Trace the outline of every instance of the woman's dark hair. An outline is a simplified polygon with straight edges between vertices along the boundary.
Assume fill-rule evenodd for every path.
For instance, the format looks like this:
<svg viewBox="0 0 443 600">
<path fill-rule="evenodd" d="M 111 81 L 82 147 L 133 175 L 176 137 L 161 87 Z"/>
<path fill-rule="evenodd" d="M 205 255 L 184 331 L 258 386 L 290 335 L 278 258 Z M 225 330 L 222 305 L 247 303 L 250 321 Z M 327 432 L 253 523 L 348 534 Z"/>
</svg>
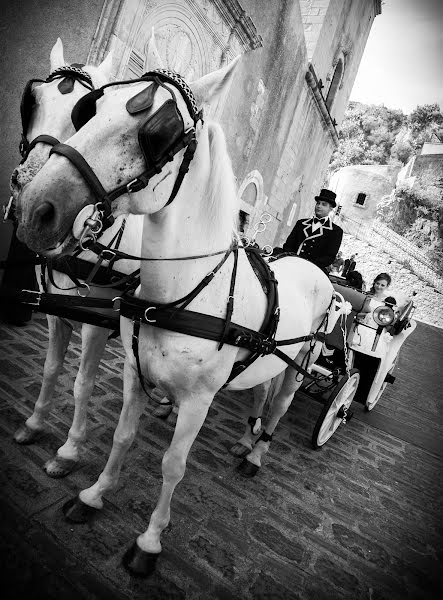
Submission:
<svg viewBox="0 0 443 600">
<path fill-rule="evenodd" d="M 374 287 L 375 283 L 382 280 L 386 280 L 388 286 L 390 285 L 392 280 L 391 279 L 390 275 L 386 273 L 379 273 L 375 278 L 370 289 L 369 293 L 373 294 L 375 293 L 375 289 Z"/>
<path fill-rule="evenodd" d="M 357 271 L 353 270 L 354 271 L 349 271 L 346 275 L 346 280 L 349 285 L 357 289 L 362 290 L 363 288 L 363 279 L 361 273 Z"/>
<path fill-rule="evenodd" d="M 385 304 L 389 305 L 390 306 L 395 306 L 396 304 L 396 299 L 394 297 L 390 296 L 384 299 Z"/>
</svg>

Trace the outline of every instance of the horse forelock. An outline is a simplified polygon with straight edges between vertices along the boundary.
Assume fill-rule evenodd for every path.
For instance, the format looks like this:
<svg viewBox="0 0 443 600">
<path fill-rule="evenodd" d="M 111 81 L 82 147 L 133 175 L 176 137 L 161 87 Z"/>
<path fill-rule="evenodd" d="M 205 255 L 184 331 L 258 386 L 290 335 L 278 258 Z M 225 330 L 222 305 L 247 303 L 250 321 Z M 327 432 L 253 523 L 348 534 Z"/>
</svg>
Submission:
<svg viewBox="0 0 443 600">
<path fill-rule="evenodd" d="M 210 226 L 219 228 L 223 224 L 225 224 L 233 238 L 237 236 L 238 210 L 238 204 L 236 182 L 227 148 L 226 141 L 222 128 L 218 123 L 212 122 L 207 122 L 210 162 L 210 173 L 206 192 L 207 198 L 207 213 Z"/>
</svg>

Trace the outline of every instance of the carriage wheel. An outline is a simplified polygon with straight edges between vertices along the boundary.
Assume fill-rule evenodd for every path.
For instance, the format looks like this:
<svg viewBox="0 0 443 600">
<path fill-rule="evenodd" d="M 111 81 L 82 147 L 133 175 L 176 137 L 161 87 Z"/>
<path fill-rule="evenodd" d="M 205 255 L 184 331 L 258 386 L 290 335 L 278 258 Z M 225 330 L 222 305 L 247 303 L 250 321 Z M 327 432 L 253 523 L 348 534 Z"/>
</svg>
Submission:
<svg viewBox="0 0 443 600">
<path fill-rule="evenodd" d="M 382 395 L 386 387 L 387 383 L 392 383 L 395 379 L 392 374 L 396 366 L 398 358 L 398 354 L 397 354 L 390 369 L 386 375 L 384 381 L 380 385 L 378 390 L 374 390 L 371 394 L 367 399 L 365 405 L 365 410 L 370 411 L 374 408 L 377 403 Z"/>
<path fill-rule="evenodd" d="M 357 389 L 360 378 L 360 374 L 358 369 L 351 369 L 349 373 L 344 375 L 335 387 L 327 400 L 315 425 L 312 437 L 312 444 L 314 449 L 318 449 L 326 443 L 335 432 L 341 423 L 349 420 L 352 415 L 348 411 Z"/>
</svg>

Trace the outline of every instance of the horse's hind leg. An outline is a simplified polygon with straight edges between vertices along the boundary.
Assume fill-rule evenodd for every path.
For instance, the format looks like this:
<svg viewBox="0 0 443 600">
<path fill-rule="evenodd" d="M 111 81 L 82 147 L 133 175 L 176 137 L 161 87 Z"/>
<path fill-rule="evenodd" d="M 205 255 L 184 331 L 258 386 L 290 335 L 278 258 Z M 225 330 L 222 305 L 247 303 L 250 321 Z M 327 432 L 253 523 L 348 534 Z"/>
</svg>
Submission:
<svg viewBox="0 0 443 600">
<path fill-rule="evenodd" d="M 284 373 L 284 378 L 280 388 L 271 402 L 270 414 L 263 432 L 251 451 L 244 460 L 239 467 L 240 472 L 247 477 L 253 477 L 259 469 L 262 463 L 262 458 L 269 450 L 271 440 L 274 432 L 280 420 L 286 413 L 293 400 L 294 395 L 301 385 L 303 381 L 303 375 L 299 373 L 291 367 L 287 367 Z M 308 369 L 317 359 L 321 348 L 321 343 L 317 342 L 312 352 L 308 356 L 309 347 L 306 343 L 294 361 Z"/>
<path fill-rule="evenodd" d="M 48 324 L 49 342 L 44 366 L 42 386 L 32 414 L 20 428 L 15 432 L 14 437 L 15 441 L 20 444 L 31 444 L 39 437 L 44 430 L 48 416 L 53 406 L 55 388 L 63 365 L 64 359 L 72 333 L 72 327 L 66 322 L 58 317 L 47 315 Z"/>
<path fill-rule="evenodd" d="M 200 397 L 194 395 L 188 400 L 182 400 L 180 404 L 173 438 L 169 447 L 163 456 L 162 465 L 163 484 L 157 504 L 152 514 L 148 528 L 144 533 L 140 535 L 124 556 L 123 561 L 124 566 L 132 573 L 141 576 L 148 576 L 154 571 L 156 561 L 162 549 L 160 538 L 161 534 L 170 522 L 170 503 L 176 486 L 184 476 L 187 458 L 192 445 L 206 417 L 212 399 L 205 396 Z"/>
<path fill-rule="evenodd" d="M 74 394 L 75 406 L 73 419 L 66 442 L 59 448 L 55 456 L 47 461 L 44 467 L 47 474 L 52 477 L 63 477 L 70 473 L 77 464 L 86 441 L 87 429 L 87 413 L 89 400 L 92 394 L 99 366 L 109 335 L 110 330 L 90 325 L 84 324 L 82 328 L 82 350 L 80 366 L 74 384 Z"/>
<path fill-rule="evenodd" d="M 247 422 L 244 435 L 230 448 L 231 454 L 242 459 L 251 451 L 261 432 L 261 422 L 263 411 L 273 380 L 268 381 L 258 385 L 253 388 L 253 395 L 254 401 L 252 410 Z"/>
</svg>

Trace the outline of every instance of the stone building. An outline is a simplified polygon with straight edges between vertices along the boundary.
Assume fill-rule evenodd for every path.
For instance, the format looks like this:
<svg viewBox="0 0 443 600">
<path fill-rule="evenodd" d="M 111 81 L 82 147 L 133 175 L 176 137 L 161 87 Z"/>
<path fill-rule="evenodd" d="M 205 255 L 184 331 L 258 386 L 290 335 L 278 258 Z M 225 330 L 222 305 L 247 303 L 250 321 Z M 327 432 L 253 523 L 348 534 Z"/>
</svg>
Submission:
<svg viewBox="0 0 443 600">
<path fill-rule="evenodd" d="M 340 217 L 343 222 L 349 221 L 357 223 L 371 223 L 376 216 L 377 205 L 384 196 L 390 195 L 396 184 L 398 174 L 401 166 L 385 165 L 353 165 L 341 168 L 332 175 L 329 182 L 330 189 L 336 192 L 338 204 L 340 205 Z"/>
<path fill-rule="evenodd" d="M 144 71 L 147 41 L 154 26 L 160 54 L 166 65 L 192 80 L 225 64 L 239 54 L 244 55 L 230 89 L 211 115 L 223 125 L 238 184 L 244 228 L 249 232 L 265 210 L 273 217 L 265 232 L 257 238 L 260 244 L 269 243 L 278 244 L 285 239 L 297 219 L 312 214 L 314 196 L 325 183 L 327 165 L 338 142 L 337 130 L 342 120 L 374 18 L 381 12 L 381 0 L 178 0 L 60 0 L 56 3 L 45 0 L 35 3 L 18 0 L 7 10 L 6 18 L 19 33 L 10 37 L 3 60 L 3 81 L 9 89 L 2 121 L 9 126 L 3 139 L 1 185 L 3 201 L 7 200 L 9 175 L 19 159 L 15 152 L 19 137 L 19 98 L 26 79 L 47 74 L 49 51 L 59 35 L 64 43 L 66 59 L 71 62 L 97 63 L 112 48 L 116 78 L 139 75 Z M 8 238 L 3 224 L 3 240 Z"/>
<path fill-rule="evenodd" d="M 443 144 L 442 137 L 434 133 L 430 141 L 423 144 L 420 154 L 413 156 L 399 173 L 398 177 L 397 184 L 405 183 L 411 187 L 418 185 L 428 186 L 430 185 L 438 187 L 443 191 Z"/>
</svg>

